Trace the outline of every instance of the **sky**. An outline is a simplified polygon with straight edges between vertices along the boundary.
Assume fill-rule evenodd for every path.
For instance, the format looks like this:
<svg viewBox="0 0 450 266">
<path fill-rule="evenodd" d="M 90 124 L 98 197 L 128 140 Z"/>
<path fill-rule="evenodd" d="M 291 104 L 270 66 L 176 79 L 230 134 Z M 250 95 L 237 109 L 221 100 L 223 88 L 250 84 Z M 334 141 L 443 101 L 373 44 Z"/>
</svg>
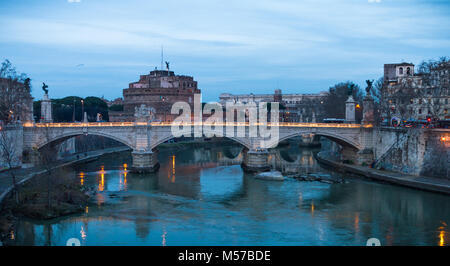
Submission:
<svg viewBox="0 0 450 266">
<path fill-rule="evenodd" d="M 10 60 L 18 71 L 26 73 L 32 79 L 33 97 L 41 99 L 43 92 L 41 88 L 43 81 L 49 86 L 50 97 L 55 98 L 75 95 L 83 97 L 95 96 L 113 99 L 122 96 L 122 90 L 156 67 L 160 68 L 162 46 L 164 51 L 164 61 L 169 61 L 172 70 L 177 74 L 193 76 L 202 92 L 204 101 L 216 101 L 221 93 L 272 93 L 276 89 L 280 89 L 285 93 L 315 93 L 327 90 L 336 83 L 351 80 L 363 87 L 366 79 L 376 79 L 383 76 L 383 64 L 405 62 L 418 64 L 422 61 L 450 55 L 450 0 L 263 0 L 192 0 L 188 1 L 118 0 L 0 0 L 0 60 Z"/>
</svg>

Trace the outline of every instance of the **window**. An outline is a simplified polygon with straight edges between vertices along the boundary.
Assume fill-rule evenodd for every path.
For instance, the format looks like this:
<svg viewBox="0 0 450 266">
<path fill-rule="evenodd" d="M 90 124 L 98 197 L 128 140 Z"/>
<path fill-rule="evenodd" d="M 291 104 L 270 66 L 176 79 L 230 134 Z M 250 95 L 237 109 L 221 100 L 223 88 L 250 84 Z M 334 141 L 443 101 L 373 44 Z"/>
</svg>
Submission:
<svg viewBox="0 0 450 266">
<path fill-rule="evenodd" d="M 399 74 L 402 75 L 403 75 L 403 69 L 401 66 L 399 69 Z"/>
<path fill-rule="evenodd" d="M 407 75 L 411 75 L 411 71 L 410 67 L 407 67 Z"/>
<path fill-rule="evenodd" d="M 419 99 L 419 104 L 422 104 L 423 100 L 421 99 Z"/>
<path fill-rule="evenodd" d="M 448 113 L 448 109 L 444 109 L 444 114 L 447 114 Z"/>
<path fill-rule="evenodd" d="M 419 109 L 418 112 L 420 114 L 422 114 L 422 109 Z"/>
</svg>

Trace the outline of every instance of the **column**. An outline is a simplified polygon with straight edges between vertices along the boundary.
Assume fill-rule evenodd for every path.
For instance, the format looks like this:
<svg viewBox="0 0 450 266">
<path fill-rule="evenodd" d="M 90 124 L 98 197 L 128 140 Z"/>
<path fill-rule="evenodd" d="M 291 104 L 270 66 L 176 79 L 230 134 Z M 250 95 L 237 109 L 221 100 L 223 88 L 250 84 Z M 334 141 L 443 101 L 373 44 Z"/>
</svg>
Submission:
<svg viewBox="0 0 450 266">
<path fill-rule="evenodd" d="M 373 136 L 374 132 L 373 127 L 366 127 L 369 125 L 374 125 L 374 101 L 371 95 L 371 85 L 370 81 L 366 81 L 368 82 L 368 86 L 366 89 L 366 95 L 363 101 L 363 115 L 362 124 L 367 126 L 361 129 L 361 139 L 360 137 L 362 149 L 358 153 L 358 164 L 367 166 L 371 166 L 374 161 L 374 145 Z"/>
<path fill-rule="evenodd" d="M 349 95 L 348 99 L 346 102 L 346 106 L 345 117 L 346 123 L 355 123 L 355 107 L 356 103 L 353 98 L 352 95 Z"/>
<path fill-rule="evenodd" d="M 52 104 L 50 99 L 49 98 L 48 94 L 44 94 L 44 96 L 41 102 L 41 117 L 40 122 L 43 123 L 51 123 L 53 122 L 52 115 Z"/>
<path fill-rule="evenodd" d="M 375 123 L 374 122 L 374 101 L 370 94 L 369 94 L 364 98 L 363 103 L 363 117 L 362 124 L 366 125 Z"/>
</svg>

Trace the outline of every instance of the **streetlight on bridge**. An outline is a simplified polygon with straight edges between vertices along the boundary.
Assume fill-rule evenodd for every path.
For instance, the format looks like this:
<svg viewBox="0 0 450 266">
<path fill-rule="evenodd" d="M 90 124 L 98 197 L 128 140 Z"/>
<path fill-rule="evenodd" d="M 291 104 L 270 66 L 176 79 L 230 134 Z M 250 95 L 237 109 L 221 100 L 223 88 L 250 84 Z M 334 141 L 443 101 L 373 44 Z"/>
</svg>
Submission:
<svg viewBox="0 0 450 266">
<path fill-rule="evenodd" d="M 83 120 L 84 114 L 84 101 L 85 100 L 81 99 L 82 109 L 81 120 Z"/>
<path fill-rule="evenodd" d="M 74 97 L 73 104 L 73 124 L 75 121 L 75 108 L 76 100 Z"/>
</svg>

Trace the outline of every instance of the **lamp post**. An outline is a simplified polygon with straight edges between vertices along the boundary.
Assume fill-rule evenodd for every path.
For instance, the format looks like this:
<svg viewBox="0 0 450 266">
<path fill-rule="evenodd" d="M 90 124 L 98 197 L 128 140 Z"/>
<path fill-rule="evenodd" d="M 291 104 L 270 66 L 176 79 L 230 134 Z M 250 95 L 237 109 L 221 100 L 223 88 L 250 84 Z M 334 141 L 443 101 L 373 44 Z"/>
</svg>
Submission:
<svg viewBox="0 0 450 266">
<path fill-rule="evenodd" d="M 82 108 L 81 121 L 83 121 L 84 113 L 84 100 L 83 99 L 81 100 Z"/>
<path fill-rule="evenodd" d="M 73 104 L 73 124 L 75 121 L 75 107 L 76 101 L 74 97 Z"/>
</svg>

